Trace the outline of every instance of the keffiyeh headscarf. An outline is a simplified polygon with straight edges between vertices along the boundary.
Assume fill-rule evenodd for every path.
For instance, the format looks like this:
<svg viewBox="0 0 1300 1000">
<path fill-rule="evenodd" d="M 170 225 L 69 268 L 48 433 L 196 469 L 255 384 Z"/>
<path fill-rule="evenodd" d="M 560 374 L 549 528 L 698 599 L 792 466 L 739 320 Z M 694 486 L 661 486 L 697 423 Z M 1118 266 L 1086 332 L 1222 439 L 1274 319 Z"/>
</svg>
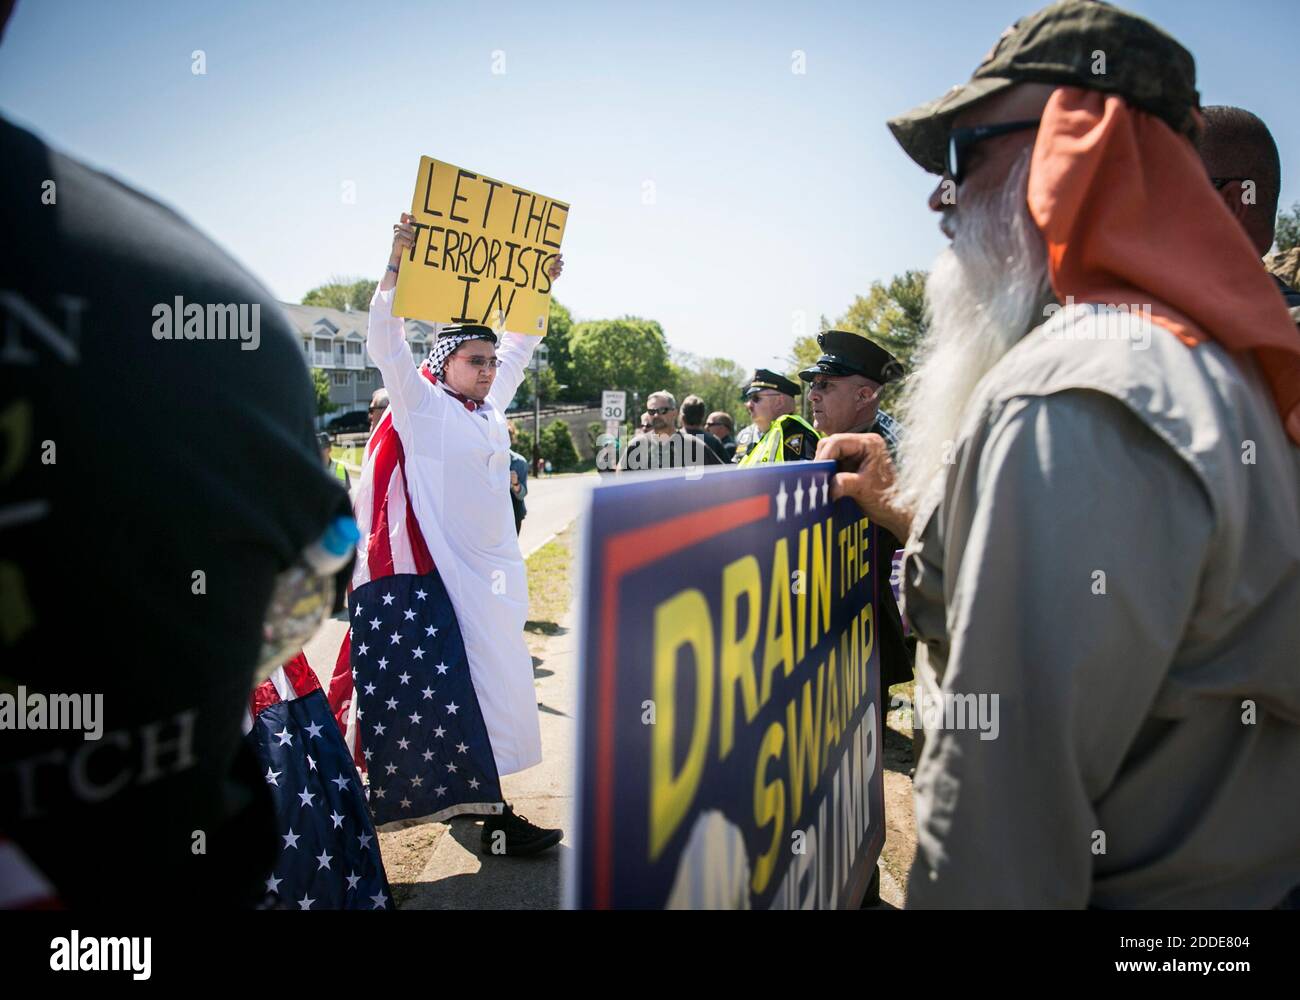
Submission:
<svg viewBox="0 0 1300 1000">
<path fill-rule="evenodd" d="M 496 335 L 488 326 L 454 325 L 441 328 L 428 357 L 428 364 L 431 372 L 441 379 L 445 361 L 461 344 L 473 340 L 486 340 L 495 345 L 497 341 Z"/>
</svg>

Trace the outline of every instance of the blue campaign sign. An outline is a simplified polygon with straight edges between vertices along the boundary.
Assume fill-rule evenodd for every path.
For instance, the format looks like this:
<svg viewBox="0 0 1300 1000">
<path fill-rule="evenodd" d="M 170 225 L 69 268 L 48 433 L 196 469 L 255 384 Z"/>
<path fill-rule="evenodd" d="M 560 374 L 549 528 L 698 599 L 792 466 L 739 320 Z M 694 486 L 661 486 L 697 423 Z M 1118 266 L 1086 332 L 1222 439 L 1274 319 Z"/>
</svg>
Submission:
<svg viewBox="0 0 1300 1000">
<path fill-rule="evenodd" d="M 853 908 L 860 904 L 884 840 L 882 731 L 877 602 L 890 596 L 875 592 L 876 530 L 851 501 L 828 499 L 833 463 L 788 463 L 741 470 L 724 469 L 621 478 L 591 491 L 583 554 L 576 861 L 570 870 L 569 904 L 586 908 Z"/>
</svg>

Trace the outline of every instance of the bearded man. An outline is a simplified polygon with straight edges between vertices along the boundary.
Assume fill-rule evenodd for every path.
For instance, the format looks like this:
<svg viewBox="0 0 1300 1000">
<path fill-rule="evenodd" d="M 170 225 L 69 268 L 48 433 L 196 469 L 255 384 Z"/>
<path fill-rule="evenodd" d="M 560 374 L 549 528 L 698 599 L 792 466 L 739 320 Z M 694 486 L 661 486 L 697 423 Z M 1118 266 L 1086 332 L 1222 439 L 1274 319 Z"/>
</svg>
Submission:
<svg viewBox="0 0 1300 1000">
<path fill-rule="evenodd" d="M 943 179 L 930 201 L 951 241 L 927 281 L 931 324 L 899 414 L 903 430 L 897 479 L 879 436 L 840 435 L 823 441 L 818 455 L 846 461 L 835 485 L 906 542 L 904 608 L 917 635 L 917 712 L 927 731 L 915 779 L 919 850 L 909 883 L 909 907 L 1275 907 L 1300 883 L 1300 696 L 1295 653 L 1300 644 L 1300 341 L 1247 236 L 1216 196 L 1192 145 L 1200 122 L 1192 56 L 1152 24 L 1104 3 L 1065 0 L 1027 17 L 1005 32 L 969 83 L 889 124 L 907 154 Z"/>
</svg>

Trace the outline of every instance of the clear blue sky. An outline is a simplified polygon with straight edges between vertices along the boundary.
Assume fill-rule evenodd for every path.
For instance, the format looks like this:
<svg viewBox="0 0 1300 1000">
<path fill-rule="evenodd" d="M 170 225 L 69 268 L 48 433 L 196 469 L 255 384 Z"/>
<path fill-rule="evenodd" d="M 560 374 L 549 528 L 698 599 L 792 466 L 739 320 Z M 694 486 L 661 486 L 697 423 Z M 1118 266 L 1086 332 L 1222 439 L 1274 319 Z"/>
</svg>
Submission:
<svg viewBox="0 0 1300 1000">
<path fill-rule="evenodd" d="M 931 263 L 943 239 L 924 203 L 934 180 L 910 163 L 888 134 L 884 120 L 965 80 L 1007 24 L 1037 6 L 1032 0 L 861 0 L 838 3 L 444 3 L 386 0 L 382 3 L 20 0 L 0 50 L 0 110 L 51 143 L 169 203 L 232 252 L 280 298 L 293 301 L 334 274 L 380 276 L 396 215 L 409 204 L 420 154 L 429 154 L 572 203 L 559 297 L 580 319 L 636 314 L 658 319 L 674 347 L 755 366 L 788 352 L 799 311 L 814 332 L 820 314 L 835 317 L 875 279 Z M 1295 106 L 1300 7 L 1292 2 L 1158 0 L 1128 5 L 1177 36 L 1195 54 L 1203 103 L 1241 104 L 1270 122 L 1283 154 L 1283 206 L 1300 200 L 1300 122 Z M 206 52 L 207 75 L 191 74 L 191 52 Z M 791 73 L 793 50 L 806 52 L 806 75 Z M 356 204 L 342 203 L 344 181 L 355 182 Z M 497 51 L 504 53 L 505 74 L 491 72 Z M 647 181 L 654 184 L 654 204 L 644 204 Z"/>
</svg>

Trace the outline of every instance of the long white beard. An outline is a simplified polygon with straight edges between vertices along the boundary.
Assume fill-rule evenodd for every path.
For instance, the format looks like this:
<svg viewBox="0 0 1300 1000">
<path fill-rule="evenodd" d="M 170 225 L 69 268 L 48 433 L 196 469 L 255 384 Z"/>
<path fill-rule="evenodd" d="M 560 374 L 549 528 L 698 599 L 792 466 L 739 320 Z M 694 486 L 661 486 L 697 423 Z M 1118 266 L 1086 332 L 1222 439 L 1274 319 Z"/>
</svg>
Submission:
<svg viewBox="0 0 1300 1000">
<path fill-rule="evenodd" d="M 895 501 L 913 511 L 936 481 L 938 473 L 952 461 L 956 437 L 968 404 L 979 382 L 1006 352 L 1040 322 L 1044 305 L 1053 300 L 1043 240 L 1028 211 L 1026 195 L 1031 150 L 1027 148 L 1011 169 L 1003 187 L 980 198 L 963 198 L 951 221 L 955 224 L 952 244 L 939 255 L 926 283 L 928 330 L 914 357 L 914 369 L 901 394 L 899 412 L 902 427 Z"/>
</svg>

